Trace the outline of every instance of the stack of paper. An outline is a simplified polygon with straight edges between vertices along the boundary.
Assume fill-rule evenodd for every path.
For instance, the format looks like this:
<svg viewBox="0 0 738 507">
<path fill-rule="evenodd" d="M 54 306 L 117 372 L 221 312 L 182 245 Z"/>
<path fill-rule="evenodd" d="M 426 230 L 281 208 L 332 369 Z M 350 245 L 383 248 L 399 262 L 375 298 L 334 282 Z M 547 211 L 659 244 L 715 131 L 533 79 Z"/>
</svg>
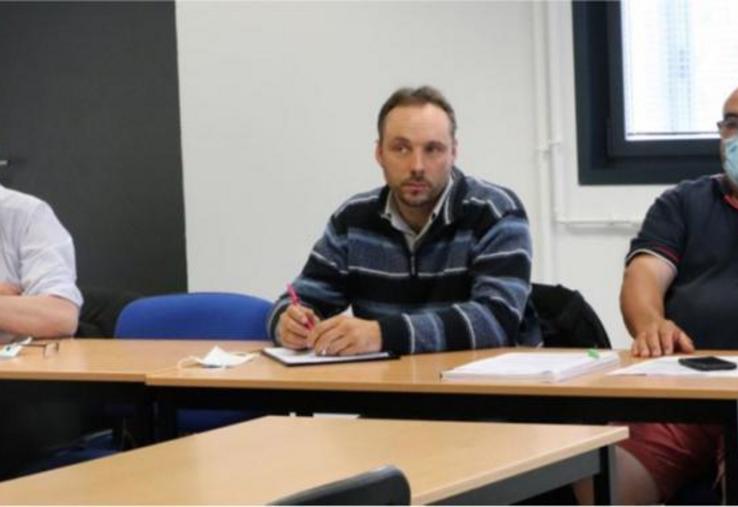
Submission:
<svg viewBox="0 0 738 507">
<path fill-rule="evenodd" d="M 465 364 L 456 368 L 442 372 L 442 379 L 504 379 L 537 380 L 547 382 L 556 382 L 609 367 L 619 363 L 619 353 L 611 351 L 592 353 L 581 351 L 577 352 L 555 352 L 507 353 Z"/>
</svg>

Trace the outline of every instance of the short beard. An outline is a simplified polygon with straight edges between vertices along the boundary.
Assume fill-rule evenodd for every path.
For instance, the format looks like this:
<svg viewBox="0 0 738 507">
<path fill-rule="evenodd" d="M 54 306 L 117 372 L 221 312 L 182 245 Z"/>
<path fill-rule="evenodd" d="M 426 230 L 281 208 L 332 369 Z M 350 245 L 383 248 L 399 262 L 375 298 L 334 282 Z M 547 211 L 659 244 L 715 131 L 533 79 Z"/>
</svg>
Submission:
<svg viewBox="0 0 738 507">
<path fill-rule="evenodd" d="M 421 201 L 414 201 L 410 202 L 406 199 L 404 197 L 400 191 L 395 194 L 395 199 L 400 203 L 405 206 L 409 208 L 420 208 L 433 207 L 437 201 L 441 194 L 429 196 Z"/>
</svg>

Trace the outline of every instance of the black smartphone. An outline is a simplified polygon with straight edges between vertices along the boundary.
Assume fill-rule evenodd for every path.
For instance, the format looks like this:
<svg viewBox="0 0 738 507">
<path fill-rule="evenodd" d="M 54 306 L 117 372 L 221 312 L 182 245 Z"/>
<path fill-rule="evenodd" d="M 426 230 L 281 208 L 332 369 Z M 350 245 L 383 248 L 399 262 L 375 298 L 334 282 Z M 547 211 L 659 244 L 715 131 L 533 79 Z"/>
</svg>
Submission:
<svg viewBox="0 0 738 507">
<path fill-rule="evenodd" d="M 714 356 L 698 356 L 700 357 L 681 358 L 677 361 L 681 364 L 689 368 L 702 371 L 729 370 L 736 369 L 736 363 L 718 358 Z"/>
</svg>

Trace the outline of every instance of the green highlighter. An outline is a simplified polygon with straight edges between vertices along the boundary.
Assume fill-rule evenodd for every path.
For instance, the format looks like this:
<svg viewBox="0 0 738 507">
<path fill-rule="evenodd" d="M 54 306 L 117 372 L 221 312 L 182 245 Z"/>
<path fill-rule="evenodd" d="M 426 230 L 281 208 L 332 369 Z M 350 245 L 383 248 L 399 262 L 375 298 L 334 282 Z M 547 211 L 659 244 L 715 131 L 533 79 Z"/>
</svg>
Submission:
<svg viewBox="0 0 738 507">
<path fill-rule="evenodd" d="M 599 359 L 600 357 L 600 355 L 597 349 L 593 348 L 591 348 L 587 350 L 587 355 L 592 358 L 595 359 Z"/>
</svg>

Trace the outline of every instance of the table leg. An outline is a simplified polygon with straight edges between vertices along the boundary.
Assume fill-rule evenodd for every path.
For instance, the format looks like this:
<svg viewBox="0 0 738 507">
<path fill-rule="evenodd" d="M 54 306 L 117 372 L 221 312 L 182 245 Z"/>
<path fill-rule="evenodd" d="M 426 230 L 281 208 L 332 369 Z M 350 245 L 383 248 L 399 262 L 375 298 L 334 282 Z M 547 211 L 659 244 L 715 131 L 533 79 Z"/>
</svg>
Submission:
<svg viewBox="0 0 738 507">
<path fill-rule="evenodd" d="M 731 416 L 727 418 L 724 428 L 725 468 L 725 473 L 726 495 L 725 501 L 727 505 L 738 505 L 738 401 L 733 406 L 731 412 Z"/>
<path fill-rule="evenodd" d="M 593 477 L 594 483 L 594 503 L 597 505 L 614 505 L 619 503 L 617 492 L 617 479 L 615 455 L 615 446 L 607 446 L 600 449 L 599 453 L 600 457 L 600 472 Z"/>
</svg>

